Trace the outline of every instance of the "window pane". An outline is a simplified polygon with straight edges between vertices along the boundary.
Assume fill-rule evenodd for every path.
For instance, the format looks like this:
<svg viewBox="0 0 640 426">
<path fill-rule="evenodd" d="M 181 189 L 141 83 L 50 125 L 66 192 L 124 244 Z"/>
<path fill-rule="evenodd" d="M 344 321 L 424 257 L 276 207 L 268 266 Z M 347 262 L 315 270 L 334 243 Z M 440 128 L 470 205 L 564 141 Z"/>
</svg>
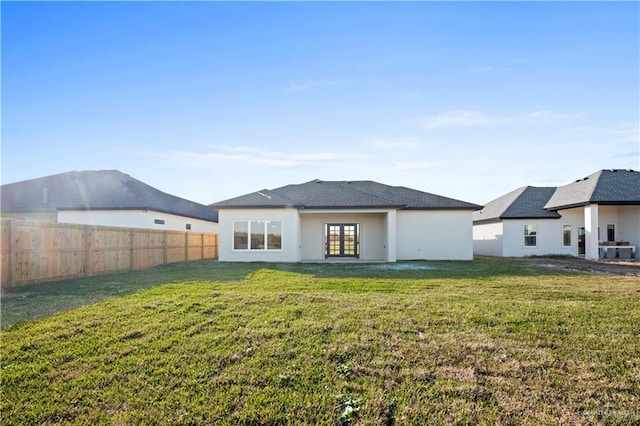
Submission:
<svg viewBox="0 0 640 426">
<path fill-rule="evenodd" d="M 348 256 L 351 255 L 355 255 L 355 225 L 344 225 L 344 255 Z"/>
<path fill-rule="evenodd" d="M 528 247 L 535 247 L 537 244 L 536 238 L 537 234 L 537 225 L 524 225 L 524 245 Z"/>
<path fill-rule="evenodd" d="M 607 227 L 607 241 L 615 241 L 615 225 L 613 224 L 608 224 Z"/>
<path fill-rule="evenodd" d="M 340 255 L 340 225 L 328 225 L 328 255 L 332 256 L 336 255 Z"/>
<path fill-rule="evenodd" d="M 234 222 L 234 246 L 233 248 L 237 250 L 242 249 L 248 249 L 248 222 L 244 221 L 240 222 Z"/>
<path fill-rule="evenodd" d="M 564 225 L 563 228 L 563 246 L 571 246 L 571 225 Z"/>
<path fill-rule="evenodd" d="M 273 249 L 278 250 L 282 248 L 282 226 L 280 221 L 272 221 L 267 223 L 267 249 Z"/>
<path fill-rule="evenodd" d="M 265 221 L 251 221 L 251 250 L 260 249 L 265 249 Z"/>
</svg>

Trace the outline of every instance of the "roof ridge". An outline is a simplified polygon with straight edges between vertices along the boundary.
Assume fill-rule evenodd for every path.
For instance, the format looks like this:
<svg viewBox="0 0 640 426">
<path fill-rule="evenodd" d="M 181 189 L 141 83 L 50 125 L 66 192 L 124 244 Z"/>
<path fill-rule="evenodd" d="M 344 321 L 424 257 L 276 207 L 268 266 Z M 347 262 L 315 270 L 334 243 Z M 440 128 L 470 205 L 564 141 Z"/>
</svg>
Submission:
<svg viewBox="0 0 640 426">
<path fill-rule="evenodd" d="M 505 194 L 504 196 L 506 196 L 513 193 L 517 191 L 519 191 L 516 196 L 512 199 L 498 215 L 499 218 L 501 218 L 513 207 L 516 202 L 522 198 L 529 188 L 533 188 L 532 187 L 531 185 L 526 185 L 515 189 L 512 191 Z"/>
<path fill-rule="evenodd" d="M 588 179 L 595 178 L 596 182 L 592 187 L 587 199 L 589 200 L 587 201 L 592 201 L 595 193 L 596 193 L 596 189 L 601 183 L 601 178 L 603 170 L 601 169 L 589 175 L 582 179 L 575 181 L 577 182 L 581 181 L 585 181 Z"/>
<path fill-rule="evenodd" d="M 275 193 L 276 190 L 282 189 L 288 187 L 302 185 L 300 184 L 294 185 L 288 184 L 290 185 L 284 185 L 284 186 L 273 189 L 274 190 L 265 189 L 258 191 L 254 192 L 260 195 L 266 195 L 261 193 L 265 191 L 266 191 L 270 193 L 274 193 L 279 197 L 289 201 L 291 205 L 296 206 L 301 204 L 300 202 L 293 199 L 280 193 Z M 311 181 L 307 183 L 314 182 L 312 181 Z"/>
<path fill-rule="evenodd" d="M 398 203 L 399 200 L 390 199 L 390 198 L 371 193 L 360 188 L 354 187 L 349 188 L 349 189 L 369 196 L 380 200 L 384 202 L 394 203 Z M 374 181 L 370 180 L 366 180 L 364 181 L 334 181 L 334 183 L 339 183 L 350 184 L 354 182 L 370 182 L 379 185 L 384 185 Z M 401 206 L 406 207 L 406 203 L 401 202 L 396 206 Z M 389 187 L 394 187 L 387 185 L 385 185 Z"/>
</svg>

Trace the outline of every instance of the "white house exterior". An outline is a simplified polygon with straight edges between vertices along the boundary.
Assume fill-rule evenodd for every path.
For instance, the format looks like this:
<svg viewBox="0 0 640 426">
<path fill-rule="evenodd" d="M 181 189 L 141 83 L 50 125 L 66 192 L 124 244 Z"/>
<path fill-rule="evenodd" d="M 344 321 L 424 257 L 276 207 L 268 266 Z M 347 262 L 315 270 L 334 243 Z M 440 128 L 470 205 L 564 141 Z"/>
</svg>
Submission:
<svg viewBox="0 0 640 426">
<path fill-rule="evenodd" d="M 340 182 L 317 180 L 298 185 L 291 185 L 271 190 L 265 190 L 213 204 L 219 211 L 219 260 L 226 261 L 310 262 L 333 260 L 349 260 L 394 262 L 398 260 L 429 259 L 454 259 L 469 260 L 473 258 L 472 234 L 472 211 L 481 206 L 401 187 L 393 187 L 369 181 Z"/>
<path fill-rule="evenodd" d="M 601 170 L 585 178 L 557 188 L 544 188 L 528 187 L 520 188 L 490 202 L 481 210 L 474 213 L 473 231 L 474 253 L 478 255 L 517 257 L 554 254 L 580 256 L 590 259 L 618 257 L 637 257 L 636 251 L 640 246 L 640 173 L 629 170 Z"/>
<path fill-rule="evenodd" d="M 150 210 L 60 210 L 58 214 L 57 222 L 79 224 L 109 226 L 135 228 L 180 231 L 189 231 L 203 233 L 218 233 L 218 224 L 217 222 Z"/>
<path fill-rule="evenodd" d="M 162 192 L 127 175 L 115 170 L 87 171 L 70 172 L 3 185 L 1 189 L 2 205 L 2 217 L 27 220 L 92 225 L 209 233 L 218 233 L 217 211 L 203 205 Z"/>
</svg>

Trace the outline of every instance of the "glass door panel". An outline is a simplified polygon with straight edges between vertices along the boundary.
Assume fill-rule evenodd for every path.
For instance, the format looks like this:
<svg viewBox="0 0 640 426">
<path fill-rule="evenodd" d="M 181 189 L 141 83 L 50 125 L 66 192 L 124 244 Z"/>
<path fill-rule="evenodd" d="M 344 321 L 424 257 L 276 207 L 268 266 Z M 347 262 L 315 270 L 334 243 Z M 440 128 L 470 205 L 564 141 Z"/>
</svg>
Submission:
<svg viewBox="0 0 640 426">
<path fill-rule="evenodd" d="M 325 257 L 358 257 L 359 253 L 359 237 L 358 232 L 359 228 L 359 224 L 326 224 L 326 250 Z"/>
</svg>

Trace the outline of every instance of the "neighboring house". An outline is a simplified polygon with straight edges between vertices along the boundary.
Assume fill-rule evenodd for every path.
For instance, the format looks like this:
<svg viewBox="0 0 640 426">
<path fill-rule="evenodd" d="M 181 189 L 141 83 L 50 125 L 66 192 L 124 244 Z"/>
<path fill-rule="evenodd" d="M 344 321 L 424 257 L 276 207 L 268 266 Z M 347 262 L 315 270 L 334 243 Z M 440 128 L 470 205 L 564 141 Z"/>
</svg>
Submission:
<svg viewBox="0 0 640 426">
<path fill-rule="evenodd" d="M 204 205 L 165 193 L 144 183 L 116 170 L 104 170 L 100 171 L 74 171 L 8 184 L 0 186 L 2 218 L 13 218 L 64 223 L 171 230 L 217 233 L 218 212 Z"/>
<path fill-rule="evenodd" d="M 370 181 L 330 181 L 314 180 L 302 184 L 290 185 L 271 190 L 264 190 L 212 204 L 219 212 L 220 222 L 219 245 L 219 260 L 224 261 L 277 261 L 282 262 L 342 260 L 388 261 L 419 259 L 473 259 L 472 234 L 472 211 L 482 207 L 477 205 L 403 187 L 390 186 Z"/>
<path fill-rule="evenodd" d="M 640 173 L 632 170 L 601 170 L 584 178 L 560 187 L 523 187 L 502 196 L 486 204 L 485 208 L 473 213 L 474 254 L 485 255 L 515 257 L 553 254 L 583 256 L 589 259 L 604 257 L 634 257 L 636 249 L 640 244 Z"/>
</svg>

